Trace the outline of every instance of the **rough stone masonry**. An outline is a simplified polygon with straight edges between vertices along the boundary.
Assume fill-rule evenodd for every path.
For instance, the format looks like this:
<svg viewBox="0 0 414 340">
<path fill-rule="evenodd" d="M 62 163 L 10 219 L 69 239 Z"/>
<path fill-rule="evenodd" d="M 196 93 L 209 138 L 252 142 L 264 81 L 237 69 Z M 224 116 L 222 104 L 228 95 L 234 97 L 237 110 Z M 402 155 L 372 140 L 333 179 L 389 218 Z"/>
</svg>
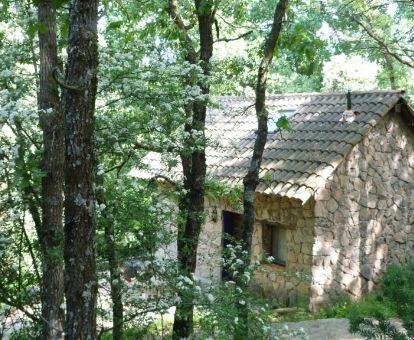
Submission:
<svg viewBox="0 0 414 340">
<path fill-rule="evenodd" d="M 315 310 L 344 294 L 356 299 L 374 288 L 389 263 L 403 263 L 414 257 L 414 184 L 410 179 L 414 178 L 414 134 L 396 114 L 390 114 L 379 122 L 347 156 L 316 195 L 303 206 L 298 199 L 257 194 L 256 221 L 252 251 L 254 260 L 262 261 L 265 255 L 263 251 L 263 225 L 275 222 L 285 227 L 288 253 L 286 266 L 263 263 L 255 275 L 253 288 L 262 295 L 277 299 L 281 304 L 291 305 L 299 302 L 308 303 L 310 309 Z M 221 274 L 220 258 L 221 254 L 222 224 L 222 211 L 232 211 L 240 213 L 223 200 L 212 201 L 206 200 L 207 222 L 203 229 L 198 254 L 197 277 L 219 281 Z"/>
</svg>

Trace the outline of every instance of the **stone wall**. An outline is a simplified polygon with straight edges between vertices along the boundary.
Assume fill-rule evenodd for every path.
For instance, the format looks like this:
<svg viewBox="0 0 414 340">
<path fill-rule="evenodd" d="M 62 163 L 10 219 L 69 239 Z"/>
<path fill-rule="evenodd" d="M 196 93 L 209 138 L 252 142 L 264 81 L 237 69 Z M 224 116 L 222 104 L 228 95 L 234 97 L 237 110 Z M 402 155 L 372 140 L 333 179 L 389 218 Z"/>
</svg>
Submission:
<svg viewBox="0 0 414 340">
<path fill-rule="evenodd" d="M 298 200 L 257 195 L 256 218 L 252 249 L 254 260 L 263 261 L 262 225 L 266 223 L 279 223 L 287 227 L 288 259 L 286 265 L 262 264 L 255 275 L 254 289 L 267 297 L 278 299 L 283 304 L 294 304 L 302 297 L 304 302 L 310 296 L 310 309 L 315 310 L 345 293 L 355 299 L 374 288 L 386 267 L 390 263 L 402 263 L 414 257 L 414 152 L 414 135 L 397 115 L 392 113 L 384 119 L 357 145 L 340 165 L 323 188 L 318 191 L 315 197 L 303 206 Z M 224 210 L 241 213 L 221 200 L 212 202 L 206 199 L 207 221 L 201 233 L 196 276 L 203 279 L 219 282 L 221 278 L 222 216 Z M 300 278 L 296 277 L 297 273 L 301 274 Z"/>
<path fill-rule="evenodd" d="M 283 198 L 278 198 L 261 195 L 257 196 L 256 216 L 257 220 L 253 236 L 252 252 L 253 260 L 263 262 L 262 226 L 267 223 L 279 223 L 287 227 L 288 260 L 285 266 L 273 264 L 261 264 L 253 281 L 253 289 L 264 296 L 277 300 L 283 304 L 294 304 L 301 298 L 309 300 L 310 275 L 312 260 L 312 256 L 314 213 L 314 205 L 313 201 L 302 206 L 300 201 Z M 221 266 L 220 259 L 221 255 L 223 223 L 222 219 L 223 211 L 242 213 L 222 200 L 210 201 L 206 199 L 205 203 L 207 219 L 200 236 L 196 276 L 201 279 L 215 282 L 219 282 L 221 278 Z"/>
<path fill-rule="evenodd" d="M 233 211 L 234 209 L 223 200 L 212 201 L 205 198 L 205 204 L 206 222 L 202 227 L 197 253 L 197 258 L 196 277 L 207 282 L 220 282 L 221 278 L 221 263 L 222 233 L 223 229 L 222 214 L 223 210 Z"/>
<path fill-rule="evenodd" d="M 324 188 L 320 190 L 315 197 L 315 243 L 313 249 L 313 259 L 311 293 L 311 308 L 316 309 L 320 306 L 334 299 L 345 292 L 354 299 L 373 289 L 389 263 L 403 263 L 414 256 L 414 153 L 413 149 L 414 137 L 400 118 L 393 111 L 377 125 L 352 151 L 340 165 Z"/>
<path fill-rule="evenodd" d="M 287 227 L 287 243 L 288 253 L 286 266 L 280 266 L 276 264 L 265 264 L 260 267 L 255 276 L 256 289 L 262 292 L 264 296 L 275 299 L 279 303 L 286 305 L 291 305 L 296 304 L 299 300 L 307 301 L 309 298 L 310 274 L 312 261 L 313 229 L 314 221 L 314 202 L 310 201 L 302 207 L 300 200 L 271 197 L 258 194 L 256 202 L 256 223 L 253 238 L 252 251 L 253 259 L 260 261 L 264 258 L 262 239 L 263 224 L 275 222 Z"/>
</svg>

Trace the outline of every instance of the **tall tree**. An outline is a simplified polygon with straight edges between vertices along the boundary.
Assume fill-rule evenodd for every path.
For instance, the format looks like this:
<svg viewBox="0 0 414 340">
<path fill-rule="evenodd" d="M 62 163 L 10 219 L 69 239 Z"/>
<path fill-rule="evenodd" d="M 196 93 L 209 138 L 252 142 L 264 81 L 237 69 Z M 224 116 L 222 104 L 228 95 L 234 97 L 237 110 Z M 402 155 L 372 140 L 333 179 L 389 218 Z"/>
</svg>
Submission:
<svg viewBox="0 0 414 340">
<path fill-rule="evenodd" d="M 193 100 L 185 109 L 187 119 L 184 128 L 188 136 L 185 142 L 184 151 L 180 154 L 183 168 L 185 194 L 179 204 L 180 213 L 185 217 L 178 227 L 177 247 L 179 267 L 182 273 L 192 281 L 195 272 L 197 259 L 197 249 L 201 227 L 204 220 L 204 201 L 206 166 L 205 143 L 205 125 L 207 106 L 206 98 Z M 188 31 L 192 27 L 185 25 L 179 12 L 177 0 L 170 0 L 168 11 L 181 34 L 181 41 L 186 61 L 194 66 L 200 63 L 204 77 L 199 77 L 196 81 L 187 78 L 187 85 L 200 88 L 202 96 L 208 97 L 210 89 L 209 82 L 205 80 L 210 76 L 210 61 L 213 51 L 213 26 L 216 9 L 214 0 L 194 0 L 195 8 L 198 25 L 198 37 L 199 51 L 194 50 L 194 43 Z M 180 301 L 176 307 L 173 329 L 173 339 L 188 338 L 193 331 L 193 314 L 194 300 L 191 293 L 186 292 L 179 295 Z M 195 147 L 194 142 L 197 142 Z"/>
<path fill-rule="evenodd" d="M 38 234 L 43 256 L 42 269 L 43 273 L 42 286 L 43 339 L 63 339 L 64 310 L 62 306 L 64 297 L 63 266 L 63 229 L 62 216 L 63 208 L 64 158 L 63 112 L 61 108 L 58 86 L 53 77 L 53 70 L 57 65 L 56 10 L 52 0 L 41 0 L 38 5 L 38 21 L 44 28 L 39 31 L 39 46 L 40 58 L 38 104 L 40 115 L 40 122 L 43 133 L 43 152 L 42 169 L 46 175 L 42 178 L 42 226 Z"/>
<path fill-rule="evenodd" d="M 101 213 L 102 221 L 104 228 L 104 235 L 105 242 L 103 248 L 104 257 L 108 261 L 109 271 L 109 280 L 112 303 L 112 322 L 113 326 L 112 335 L 112 340 L 121 340 L 123 337 L 123 328 L 124 318 L 122 296 L 121 273 L 119 259 L 117 252 L 117 244 L 115 240 L 115 232 L 114 223 L 115 223 L 113 214 L 107 214 L 107 210 L 103 210 Z M 104 175 L 98 173 L 97 179 L 97 183 L 100 188 L 97 191 L 97 202 L 101 207 L 102 203 L 105 207 L 108 203 L 106 199 L 104 189 Z"/>
<path fill-rule="evenodd" d="M 252 238 L 254 229 L 255 215 L 255 191 L 259 181 L 259 173 L 264 150 L 267 139 L 268 127 L 268 113 L 266 109 L 266 83 L 269 70 L 282 28 L 282 24 L 288 7 L 288 0 L 280 0 L 275 8 L 272 26 L 271 30 L 265 42 L 263 54 L 259 67 L 257 79 L 255 104 L 255 108 L 258 125 L 257 136 L 255 142 L 249 170 L 243 180 L 244 187 L 243 206 L 243 240 L 247 248 L 248 253 L 251 254 Z M 235 338 L 237 338 L 248 333 L 248 311 L 246 306 L 241 307 L 242 327 L 236 331 Z"/>
<path fill-rule="evenodd" d="M 324 5 L 324 15 L 323 20 L 327 22 L 335 31 L 341 31 L 341 36 L 346 38 L 339 41 L 339 48 L 347 50 L 353 54 L 357 53 L 368 56 L 370 60 L 375 60 L 379 63 L 383 64 L 389 78 L 389 85 L 393 88 L 397 86 L 396 72 L 396 67 L 402 67 L 414 68 L 414 53 L 411 36 L 414 28 L 414 22 L 413 18 L 414 10 L 414 1 L 392 1 L 384 0 L 368 1 L 364 0 L 352 1 L 333 0 L 327 1 Z"/>
<path fill-rule="evenodd" d="M 282 27 L 283 19 L 287 10 L 288 4 L 288 0 L 280 0 L 276 6 L 271 30 L 266 40 L 262 59 L 259 68 L 256 89 L 255 108 L 258 125 L 258 130 L 251 161 L 249 169 L 243 181 L 244 185 L 244 196 L 243 200 L 244 214 L 244 224 L 243 239 L 247 246 L 248 251 L 251 252 L 252 237 L 255 219 L 254 208 L 255 190 L 259 182 L 259 173 L 264 149 L 267 139 L 268 127 L 267 129 L 268 117 L 268 113 L 266 109 L 266 83 L 268 74 L 268 70 L 273 58 Z"/>
<path fill-rule="evenodd" d="M 65 84 L 62 84 L 65 89 L 64 98 L 66 160 L 65 171 L 65 246 L 64 250 L 65 268 L 65 291 L 67 310 L 67 315 L 65 329 L 65 339 L 96 339 L 96 298 L 97 294 L 95 240 L 96 219 L 94 186 L 95 176 L 94 124 L 95 100 L 97 88 L 98 46 L 97 30 L 98 8 L 98 0 L 72 0 L 70 4 L 69 20 L 68 57 Z"/>
</svg>

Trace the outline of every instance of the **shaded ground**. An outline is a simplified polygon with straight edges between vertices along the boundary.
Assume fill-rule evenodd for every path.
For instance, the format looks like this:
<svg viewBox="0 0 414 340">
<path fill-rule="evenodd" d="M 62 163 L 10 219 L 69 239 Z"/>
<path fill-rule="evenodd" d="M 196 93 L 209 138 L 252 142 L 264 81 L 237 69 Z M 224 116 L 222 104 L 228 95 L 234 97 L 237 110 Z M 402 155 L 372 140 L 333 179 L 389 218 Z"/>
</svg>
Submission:
<svg viewBox="0 0 414 340">
<path fill-rule="evenodd" d="M 303 328 L 309 339 L 310 340 L 344 340 L 342 339 L 351 340 L 364 340 L 360 336 L 349 333 L 349 320 L 345 319 L 321 319 L 319 320 L 313 320 L 297 322 L 290 322 L 282 323 L 287 325 L 291 329 L 298 329 Z"/>
</svg>

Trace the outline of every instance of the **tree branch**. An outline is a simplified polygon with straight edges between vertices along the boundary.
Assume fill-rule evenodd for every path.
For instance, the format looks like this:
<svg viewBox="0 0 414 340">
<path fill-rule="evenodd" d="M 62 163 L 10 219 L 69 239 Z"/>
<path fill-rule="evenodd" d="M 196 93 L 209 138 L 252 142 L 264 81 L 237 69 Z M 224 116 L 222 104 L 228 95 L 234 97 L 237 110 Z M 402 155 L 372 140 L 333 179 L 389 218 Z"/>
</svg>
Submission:
<svg viewBox="0 0 414 340">
<path fill-rule="evenodd" d="M 253 33 L 253 30 L 250 30 L 234 38 L 224 38 L 218 39 L 214 42 L 229 42 L 238 40 L 243 38 Z"/>
<path fill-rule="evenodd" d="M 66 84 L 65 82 L 59 79 L 60 73 L 58 67 L 55 67 L 52 72 L 52 76 L 55 81 L 62 87 L 66 89 L 77 91 L 82 91 L 86 89 L 85 85 L 80 87 Z"/>
<path fill-rule="evenodd" d="M 402 59 L 399 55 L 391 51 L 385 42 L 376 35 L 373 31 L 354 16 L 350 16 L 353 21 L 357 23 L 360 27 L 362 27 L 365 32 L 383 49 L 390 55 L 395 59 L 401 63 L 411 68 L 414 68 L 414 64 L 406 61 L 407 60 Z"/>
<path fill-rule="evenodd" d="M 118 176 L 120 172 L 125 165 L 130 159 L 131 158 L 131 154 L 129 154 L 121 163 L 112 167 L 108 169 L 104 172 L 105 174 L 110 172 L 114 170 L 117 170 L 117 174 Z"/>
<path fill-rule="evenodd" d="M 184 45 L 187 53 L 191 62 L 196 63 L 198 58 L 196 50 L 194 49 L 192 40 L 188 33 L 188 30 L 190 26 L 186 26 L 179 12 L 178 5 L 178 0 L 169 0 L 169 4 L 167 8 L 167 11 L 177 27 L 183 35 L 182 42 Z"/>
<path fill-rule="evenodd" d="M 38 316 L 33 313 L 29 312 L 21 303 L 13 302 L 15 301 L 10 300 L 3 295 L 1 295 L 0 298 L 0 302 L 15 308 L 21 311 L 28 317 L 32 320 L 32 321 L 37 322 L 41 320 L 41 317 Z"/>
<path fill-rule="evenodd" d="M 287 10 L 288 4 L 288 0 L 279 0 L 274 12 L 272 27 L 266 41 L 261 62 L 259 67 L 257 79 L 255 106 L 256 114 L 258 125 L 257 136 L 255 141 L 252 155 L 248 171 L 243 180 L 244 187 L 243 208 L 244 206 L 243 221 L 244 228 L 243 233 L 243 241 L 246 243 L 249 254 L 251 249 L 253 230 L 255 218 L 254 207 L 255 191 L 259 182 L 259 172 L 261 165 L 264 150 L 267 139 L 268 130 L 267 126 L 268 118 L 268 113 L 266 109 L 266 87 L 269 65 L 271 64 L 281 31 L 283 23 L 283 19 Z"/>
<path fill-rule="evenodd" d="M 148 151 L 159 152 L 157 153 L 168 152 L 176 152 L 180 153 L 181 151 L 181 149 L 179 147 L 175 146 L 169 146 L 165 148 L 159 147 L 154 145 L 150 145 L 139 142 L 135 142 L 134 146 L 132 147 L 135 149 L 140 149 Z"/>
</svg>

